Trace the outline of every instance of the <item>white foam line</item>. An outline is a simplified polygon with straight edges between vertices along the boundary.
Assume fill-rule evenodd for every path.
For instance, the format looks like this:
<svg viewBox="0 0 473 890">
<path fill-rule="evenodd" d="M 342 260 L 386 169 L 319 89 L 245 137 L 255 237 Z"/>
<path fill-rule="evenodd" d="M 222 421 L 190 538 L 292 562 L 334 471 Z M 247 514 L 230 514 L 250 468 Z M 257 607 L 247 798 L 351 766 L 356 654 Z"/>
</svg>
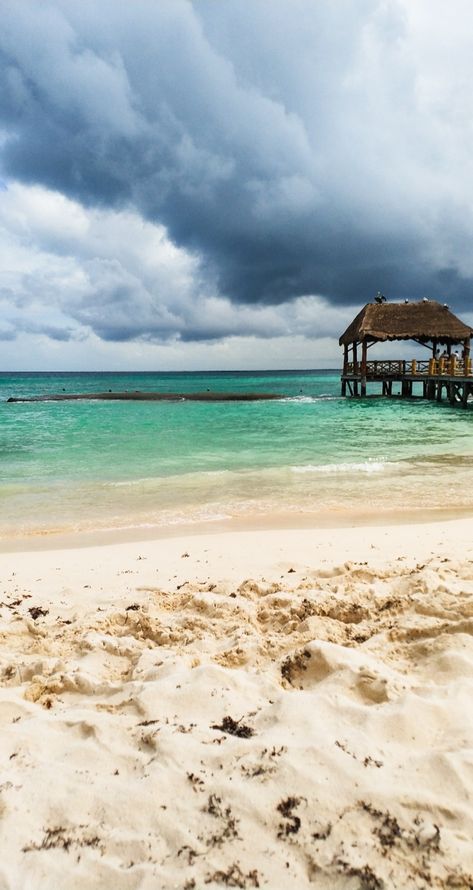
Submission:
<svg viewBox="0 0 473 890">
<path fill-rule="evenodd" d="M 320 465 L 310 465 L 312 464 L 291 467 L 292 472 L 297 473 L 317 473 L 326 474 L 349 473 L 365 473 L 369 474 L 382 472 L 395 464 L 394 463 L 377 461 L 366 461 L 368 462 L 356 463 L 324 464 Z"/>
</svg>

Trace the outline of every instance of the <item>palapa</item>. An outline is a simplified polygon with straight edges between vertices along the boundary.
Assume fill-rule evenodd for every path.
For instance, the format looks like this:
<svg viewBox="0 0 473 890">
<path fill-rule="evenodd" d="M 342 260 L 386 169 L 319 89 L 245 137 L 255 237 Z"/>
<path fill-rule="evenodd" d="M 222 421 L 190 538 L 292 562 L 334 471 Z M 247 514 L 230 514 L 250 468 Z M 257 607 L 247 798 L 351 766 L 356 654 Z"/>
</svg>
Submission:
<svg viewBox="0 0 473 890">
<path fill-rule="evenodd" d="M 446 305 L 433 300 L 424 300 L 415 302 L 389 303 L 370 303 L 365 305 L 339 339 L 340 345 L 373 341 L 416 340 L 422 342 L 436 341 L 440 343 L 459 343 L 470 339 L 473 330 L 450 311 Z"/>
</svg>

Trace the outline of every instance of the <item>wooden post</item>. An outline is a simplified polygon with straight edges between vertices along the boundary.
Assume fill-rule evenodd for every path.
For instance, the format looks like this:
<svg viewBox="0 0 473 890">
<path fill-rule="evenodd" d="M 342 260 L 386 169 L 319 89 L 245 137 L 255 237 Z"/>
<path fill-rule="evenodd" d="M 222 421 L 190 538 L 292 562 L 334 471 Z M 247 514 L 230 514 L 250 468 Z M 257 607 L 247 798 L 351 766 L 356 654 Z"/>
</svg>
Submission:
<svg viewBox="0 0 473 890">
<path fill-rule="evenodd" d="M 463 343 L 463 350 L 464 372 L 464 376 L 469 376 L 470 372 L 471 365 L 470 352 L 470 338 L 466 338 Z"/>
<path fill-rule="evenodd" d="M 417 371 L 417 363 L 416 359 L 413 359 L 411 363 L 411 373 L 412 375 L 416 375 Z"/>
<path fill-rule="evenodd" d="M 348 345 L 344 343 L 344 353 L 343 366 L 341 386 L 341 393 L 342 397 L 346 396 L 346 380 L 344 379 L 347 373 L 348 369 Z"/>
<path fill-rule="evenodd" d="M 358 397 L 358 382 L 357 378 L 358 372 L 357 342 L 358 341 L 354 341 L 352 345 L 353 371 L 353 375 L 355 379 L 353 381 L 352 396 Z"/>
<path fill-rule="evenodd" d="M 366 396 L 366 385 L 367 363 L 367 343 L 365 339 L 362 344 L 362 351 L 361 374 L 361 395 L 362 397 Z"/>
</svg>

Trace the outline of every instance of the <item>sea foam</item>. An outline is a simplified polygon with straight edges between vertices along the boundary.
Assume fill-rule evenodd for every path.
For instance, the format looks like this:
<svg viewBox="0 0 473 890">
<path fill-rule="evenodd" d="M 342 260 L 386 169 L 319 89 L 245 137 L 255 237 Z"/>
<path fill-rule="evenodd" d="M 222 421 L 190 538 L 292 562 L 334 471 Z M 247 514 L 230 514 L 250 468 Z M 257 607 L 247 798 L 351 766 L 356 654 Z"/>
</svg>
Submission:
<svg viewBox="0 0 473 890">
<path fill-rule="evenodd" d="M 351 463 L 328 464 L 314 465 L 311 464 L 291 467 L 292 472 L 297 473 L 317 473 L 326 474 L 349 473 L 365 473 L 369 474 L 382 472 L 395 465 L 391 462 L 383 461 L 365 461 L 367 462 Z"/>
</svg>

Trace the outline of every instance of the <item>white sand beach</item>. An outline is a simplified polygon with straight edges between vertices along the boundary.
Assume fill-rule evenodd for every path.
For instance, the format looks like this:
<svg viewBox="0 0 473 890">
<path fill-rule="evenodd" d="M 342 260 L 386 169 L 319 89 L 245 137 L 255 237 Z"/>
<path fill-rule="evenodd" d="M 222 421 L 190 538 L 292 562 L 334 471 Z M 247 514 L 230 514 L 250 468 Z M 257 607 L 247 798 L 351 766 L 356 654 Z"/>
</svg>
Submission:
<svg viewBox="0 0 473 890">
<path fill-rule="evenodd" d="M 309 888 L 473 888 L 473 725 L 473 519 L 378 527 L 225 532 L 90 546 L 64 547 L 52 537 L 34 550 L 1 552 L 1 679 L 0 890 L 99 890 L 157 890 L 226 887 Z"/>
</svg>

